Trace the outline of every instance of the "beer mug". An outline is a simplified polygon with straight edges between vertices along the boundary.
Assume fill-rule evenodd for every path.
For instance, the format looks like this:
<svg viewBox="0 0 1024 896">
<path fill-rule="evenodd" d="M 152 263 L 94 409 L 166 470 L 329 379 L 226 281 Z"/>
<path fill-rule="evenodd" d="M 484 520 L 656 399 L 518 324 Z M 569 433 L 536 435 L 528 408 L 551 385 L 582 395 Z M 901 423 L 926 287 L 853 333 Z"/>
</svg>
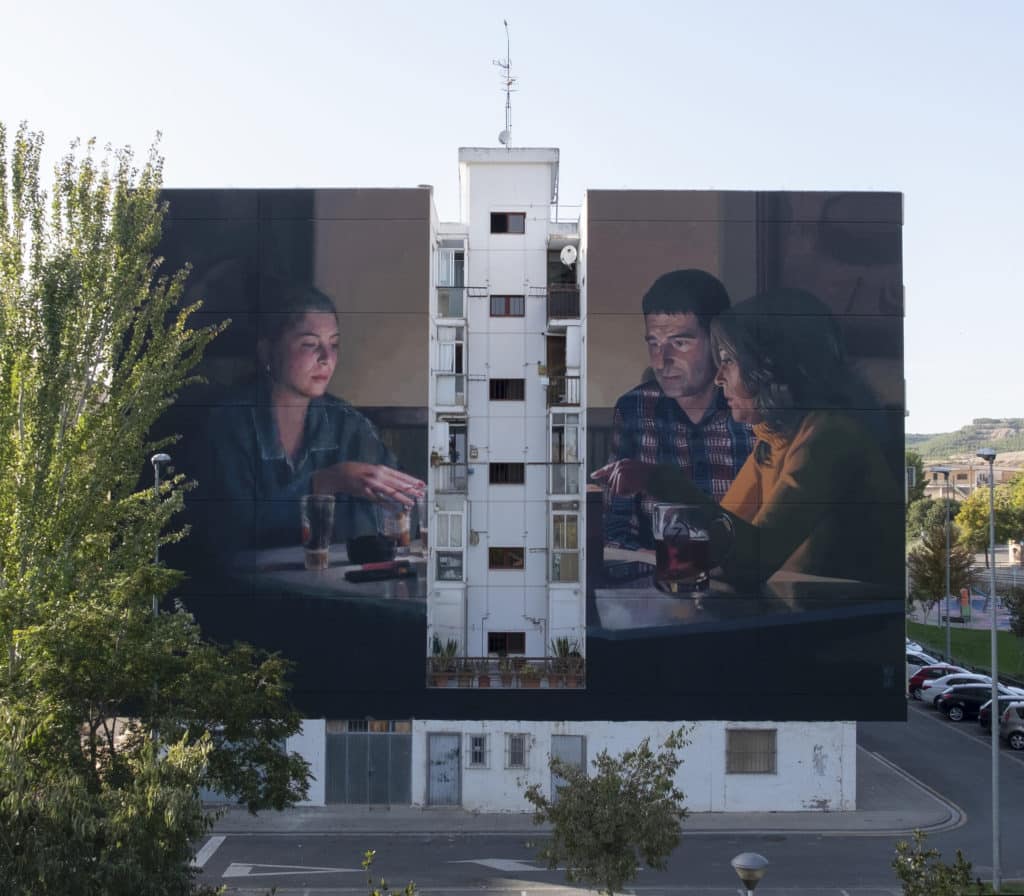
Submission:
<svg viewBox="0 0 1024 896">
<path fill-rule="evenodd" d="M 723 531 L 715 532 L 714 543 L 717 548 L 731 543 L 733 531 L 732 523 L 727 516 L 702 505 L 659 503 L 654 506 L 653 524 L 656 552 L 655 584 L 659 590 L 672 595 L 703 595 L 710 588 L 710 570 L 722 560 L 721 549 L 714 552 L 717 556 L 713 560 L 712 531 L 716 528 Z"/>
</svg>

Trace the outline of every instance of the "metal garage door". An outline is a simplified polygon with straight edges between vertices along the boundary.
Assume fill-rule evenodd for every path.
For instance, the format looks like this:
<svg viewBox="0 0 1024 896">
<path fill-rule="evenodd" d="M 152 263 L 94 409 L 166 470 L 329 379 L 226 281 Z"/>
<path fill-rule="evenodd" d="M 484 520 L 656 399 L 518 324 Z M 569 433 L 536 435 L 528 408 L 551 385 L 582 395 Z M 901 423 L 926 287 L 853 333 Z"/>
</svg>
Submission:
<svg viewBox="0 0 1024 896">
<path fill-rule="evenodd" d="M 411 769 L 412 735 L 407 733 L 381 732 L 349 732 L 326 735 L 326 803 L 345 803 L 391 805 L 411 804 Z"/>
</svg>

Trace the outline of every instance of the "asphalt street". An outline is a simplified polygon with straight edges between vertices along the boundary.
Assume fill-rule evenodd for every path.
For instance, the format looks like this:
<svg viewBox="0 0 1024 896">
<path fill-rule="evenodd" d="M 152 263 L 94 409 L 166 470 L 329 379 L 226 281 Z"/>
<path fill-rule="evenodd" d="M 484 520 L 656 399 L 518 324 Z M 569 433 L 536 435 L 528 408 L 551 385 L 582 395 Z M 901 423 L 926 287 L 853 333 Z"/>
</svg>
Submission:
<svg viewBox="0 0 1024 896">
<path fill-rule="evenodd" d="M 364 850 L 376 849 L 375 877 L 384 876 L 394 888 L 413 880 L 424 894 L 582 893 L 586 888 L 568 886 L 563 872 L 544 869 L 537 859 L 537 844 L 544 834 L 521 824 L 519 830 L 480 832 L 472 830 L 446 831 L 445 812 L 438 812 L 435 831 L 389 831 L 378 824 L 372 830 L 267 832 L 228 831 L 209 843 L 202 879 L 241 896 L 262 895 L 275 888 L 277 896 L 328 896 L 368 892 L 360 863 Z M 639 894 L 742 894 L 729 860 L 742 851 L 762 852 L 772 863 L 757 896 L 895 896 L 901 892 L 890 866 L 896 840 L 909 832 L 854 830 L 841 818 L 848 813 L 823 813 L 805 830 L 791 830 L 783 813 L 769 815 L 763 829 L 748 825 L 741 830 L 715 830 L 698 823 L 685 826 L 683 839 L 664 872 L 643 869 L 631 890 Z M 938 816 L 928 842 L 941 850 L 948 861 L 959 847 L 983 878 L 991 874 L 990 746 L 976 722 L 951 723 L 917 703 L 911 703 L 906 723 L 861 723 L 858 734 L 861 767 L 867 769 L 878 755 L 921 783 L 922 800 L 928 788 L 947 802 L 950 810 Z M 1024 756 L 1002 748 L 1001 755 L 1002 878 L 1024 878 Z"/>
</svg>

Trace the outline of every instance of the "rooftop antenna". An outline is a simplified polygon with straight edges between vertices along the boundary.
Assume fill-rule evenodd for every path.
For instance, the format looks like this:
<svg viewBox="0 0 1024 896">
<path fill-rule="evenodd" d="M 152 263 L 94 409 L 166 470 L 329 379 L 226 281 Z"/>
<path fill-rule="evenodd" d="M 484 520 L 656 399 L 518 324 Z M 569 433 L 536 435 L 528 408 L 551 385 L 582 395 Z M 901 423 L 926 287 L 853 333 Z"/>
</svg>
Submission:
<svg viewBox="0 0 1024 896">
<path fill-rule="evenodd" d="M 511 94 L 518 79 L 511 76 L 510 42 L 508 22 L 503 20 L 506 33 L 506 58 L 494 60 L 493 64 L 501 70 L 501 77 L 506 100 L 505 105 L 505 128 L 499 134 L 498 138 L 500 143 L 510 149 L 511 133 Z"/>
</svg>

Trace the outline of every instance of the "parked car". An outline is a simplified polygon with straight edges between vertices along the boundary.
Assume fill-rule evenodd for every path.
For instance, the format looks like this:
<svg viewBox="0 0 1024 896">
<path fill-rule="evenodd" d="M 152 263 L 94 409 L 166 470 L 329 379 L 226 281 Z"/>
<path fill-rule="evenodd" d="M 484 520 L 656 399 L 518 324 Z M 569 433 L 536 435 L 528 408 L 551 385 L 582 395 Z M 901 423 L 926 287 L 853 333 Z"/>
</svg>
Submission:
<svg viewBox="0 0 1024 896">
<path fill-rule="evenodd" d="M 921 699 L 921 689 L 927 681 L 954 673 L 968 671 L 961 667 L 946 663 L 939 663 L 934 665 L 924 667 L 912 676 L 908 684 L 908 694 L 915 699 Z"/>
<path fill-rule="evenodd" d="M 924 667 L 939 664 L 940 660 L 920 650 L 912 650 L 909 646 L 906 651 L 906 660 L 908 684 L 911 677 L 918 671 Z"/>
<path fill-rule="evenodd" d="M 991 681 L 955 685 L 947 689 L 937 697 L 936 707 L 952 721 L 958 722 L 966 718 L 972 718 L 979 714 L 981 707 L 991 702 Z M 1024 699 L 1024 694 L 1016 693 L 1016 690 L 1001 684 L 998 686 L 1000 693 L 1008 696 L 1011 701 Z"/>
<path fill-rule="evenodd" d="M 999 700 L 999 707 L 998 711 L 1000 715 L 1012 703 L 1024 700 L 1024 689 L 1011 687 L 1007 693 L 1000 695 Z M 981 727 L 986 730 L 990 730 L 991 720 L 991 699 L 979 708 L 978 716 L 978 720 Z"/>
<path fill-rule="evenodd" d="M 1000 722 L 1000 736 L 1005 739 L 1010 747 L 1015 750 L 1024 750 L 1024 702 L 1017 702 L 1012 704 L 1003 711 Z"/>
<path fill-rule="evenodd" d="M 955 685 L 974 683 L 983 683 L 991 687 L 989 677 L 978 673 L 961 672 L 933 679 L 927 682 L 922 686 L 920 700 L 936 708 L 938 698 L 949 688 Z"/>
<path fill-rule="evenodd" d="M 912 651 L 917 652 L 923 652 L 922 645 L 917 642 L 910 639 L 911 638 L 906 638 L 906 648 L 908 652 Z"/>
</svg>

